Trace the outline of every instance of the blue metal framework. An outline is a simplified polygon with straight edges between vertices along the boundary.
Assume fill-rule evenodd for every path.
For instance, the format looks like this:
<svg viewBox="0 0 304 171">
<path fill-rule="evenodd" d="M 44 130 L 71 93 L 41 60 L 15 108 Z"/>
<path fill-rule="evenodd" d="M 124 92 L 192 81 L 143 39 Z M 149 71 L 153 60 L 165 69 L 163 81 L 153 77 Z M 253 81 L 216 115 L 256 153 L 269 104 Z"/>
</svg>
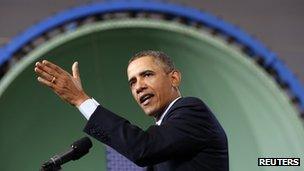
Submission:
<svg viewBox="0 0 304 171">
<path fill-rule="evenodd" d="M 276 55 L 276 54 L 269 50 L 260 42 L 256 40 L 240 29 L 210 14 L 195 9 L 162 2 L 144 1 L 109 1 L 107 2 L 86 5 L 65 11 L 53 16 L 52 16 L 39 23 L 34 25 L 18 36 L 13 39 L 10 43 L 0 48 L 0 66 L 7 61 L 19 50 L 25 45 L 43 34 L 51 30 L 68 22 L 94 15 L 115 12 L 121 12 L 123 11 L 128 12 L 133 11 L 152 12 L 166 14 L 173 16 L 185 18 L 189 22 L 195 22 L 203 24 L 205 26 L 216 30 L 223 34 L 233 38 L 237 42 L 248 48 L 253 57 L 257 56 L 263 59 L 265 68 L 271 68 L 276 71 L 280 80 L 286 84 L 287 84 L 293 94 L 299 101 L 301 109 L 304 112 L 304 90 L 299 81 L 294 75 Z"/>
</svg>

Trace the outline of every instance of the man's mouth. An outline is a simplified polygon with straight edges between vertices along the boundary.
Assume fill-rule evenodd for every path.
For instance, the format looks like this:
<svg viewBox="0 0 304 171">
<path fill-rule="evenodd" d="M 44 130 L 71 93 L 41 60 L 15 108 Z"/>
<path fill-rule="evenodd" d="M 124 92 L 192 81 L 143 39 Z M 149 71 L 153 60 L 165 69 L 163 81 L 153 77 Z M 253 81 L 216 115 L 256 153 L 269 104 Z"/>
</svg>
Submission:
<svg viewBox="0 0 304 171">
<path fill-rule="evenodd" d="M 146 94 L 140 97 L 140 104 L 147 105 L 150 101 L 150 99 L 155 95 L 153 94 Z"/>
</svg>

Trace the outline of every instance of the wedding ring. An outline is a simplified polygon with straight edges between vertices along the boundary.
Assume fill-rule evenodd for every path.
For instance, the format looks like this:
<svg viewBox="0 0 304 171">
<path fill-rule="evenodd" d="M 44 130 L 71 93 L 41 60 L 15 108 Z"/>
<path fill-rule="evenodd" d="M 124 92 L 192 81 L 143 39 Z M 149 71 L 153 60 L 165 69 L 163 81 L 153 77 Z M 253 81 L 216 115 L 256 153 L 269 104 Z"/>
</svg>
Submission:
<svg viewBox="0 0 304 171">
<path fill-rule="evenodd" d="M 56 79 L 56 77 L 54 75 L 51 81 L 53 84 Z"/>
</svg>

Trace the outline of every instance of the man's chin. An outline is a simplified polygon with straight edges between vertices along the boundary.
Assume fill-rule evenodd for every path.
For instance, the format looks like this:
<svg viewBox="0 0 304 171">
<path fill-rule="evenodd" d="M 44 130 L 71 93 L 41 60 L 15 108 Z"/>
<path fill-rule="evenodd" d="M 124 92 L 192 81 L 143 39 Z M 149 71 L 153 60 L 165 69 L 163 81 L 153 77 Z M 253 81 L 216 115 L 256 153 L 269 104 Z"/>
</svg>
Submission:
<svg viewBox="0 0 304 171">
<path fill-rule="evenodd" d="M 146 112 L 145 110 L 145 114 L 148 116 L 154 117 L 155 113 L 151 112 Z"/>
<path fill-rule="evenodd" d="M 156 112 L 150 109 L 151 110 L 147 109 L 143 109 L 146 115 L 153 117 L 156 115 Z"/>
</svg>

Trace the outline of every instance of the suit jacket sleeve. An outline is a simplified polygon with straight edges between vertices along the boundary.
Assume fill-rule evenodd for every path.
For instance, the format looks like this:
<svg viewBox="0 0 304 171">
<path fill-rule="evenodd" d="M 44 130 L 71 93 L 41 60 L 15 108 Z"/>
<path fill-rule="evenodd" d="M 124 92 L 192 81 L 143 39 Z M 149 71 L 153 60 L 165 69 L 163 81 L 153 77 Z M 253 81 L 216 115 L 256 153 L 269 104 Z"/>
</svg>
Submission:
<svg viewBox="0 0 304 171">
<path fill-rule="evenodd" d="M 165 122 L 161 126 L 152 125 L 145 131 L 129 122 L 125 119 L 115 114 L 103 107 L 99 106 L 97 108 L 89 120 L 84 130 L 84 131 L 98 140 L 110 146 L 120 153 L 122 154 L 139 166 L 144 166 L 156 164 L 171 159 L 172 157 L 177 158 L 180 156 L 190 155 L 207 147 L 217 137 L 213 137 L 216 124 L 213 124 L 212 117 L 210 117 L 210 112 L 202 102 L 196 100 L 196 104 L 192 104 L 187 106 L 180 106 L 171 111 Z"/>
</svg>

